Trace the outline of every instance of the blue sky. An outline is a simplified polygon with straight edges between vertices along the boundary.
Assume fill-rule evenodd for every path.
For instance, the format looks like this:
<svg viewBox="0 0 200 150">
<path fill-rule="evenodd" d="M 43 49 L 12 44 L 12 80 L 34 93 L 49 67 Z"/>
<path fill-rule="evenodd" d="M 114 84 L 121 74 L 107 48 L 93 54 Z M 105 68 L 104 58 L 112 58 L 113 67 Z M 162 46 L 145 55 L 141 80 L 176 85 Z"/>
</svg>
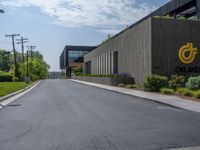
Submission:
<svg viewBox="0 0 200 150">
<path fill-rule="evenodd" d="M 107 36 L 109 34 L 114 35 L 129 25 L 140 19 L 160 6 L 170 1 L 171 0 L 47 0 L 0 0 L 0 8 L 5 10 L 5 14 L 0 14 L 0 48 L 10 50 L 12 49 L 10 38 L 5 38 L 5 34 L 20 33 L 24 37 L 29 39 L 29 43 L 26 45 L 36 45 L 38 50 L 43 54 L 46 61 L 51 67 L 51 70 L 55 71 L 59 70 L 59 57 L 65 45 L 97 45 L 103 41 Z M 17 51 L 21 49 L 19 45 L 16 45 Z"/>
</svg>

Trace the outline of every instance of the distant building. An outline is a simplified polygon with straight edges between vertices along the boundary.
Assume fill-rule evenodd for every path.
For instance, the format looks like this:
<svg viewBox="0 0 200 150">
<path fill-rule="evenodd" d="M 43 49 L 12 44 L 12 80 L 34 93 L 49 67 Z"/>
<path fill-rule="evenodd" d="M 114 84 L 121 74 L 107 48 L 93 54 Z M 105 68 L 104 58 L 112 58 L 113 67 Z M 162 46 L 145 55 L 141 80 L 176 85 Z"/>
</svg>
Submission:
<svg viewBox="0 0 200 150">
<path fill-rule="evenodd" d="M 79 70 L 83 69 L 83 63 L 84 55 L 96 48 L 97 47 L 91 46 L 70 46 L 66 45 L 60 57 L 60 69 L 65 72 L 68 77 L 71 77 L 71 73 L 74 71 L 72 70 L 81 69 Z"/>
<path fill-rule="evenodd" d="M 48 72 L 48 79 L 60 79 L 61 78 L 61 74 L 63 73 L 60 72 Z"/>
<path fill-rule="evenodd" d="M 110 74 L 127 73 L 134 77 L 137 85 L 143 85 L 145 78 L 149 75 L 156 74 L 169 76 L 173 74 L 189 75 L 190 74 L 200 74 L 200 20 L 200 0 L 173 0 L 134 24 L 100 45 L 95 49 L 84 56 L 84 73 L 89 74 Z"/>
</svg>

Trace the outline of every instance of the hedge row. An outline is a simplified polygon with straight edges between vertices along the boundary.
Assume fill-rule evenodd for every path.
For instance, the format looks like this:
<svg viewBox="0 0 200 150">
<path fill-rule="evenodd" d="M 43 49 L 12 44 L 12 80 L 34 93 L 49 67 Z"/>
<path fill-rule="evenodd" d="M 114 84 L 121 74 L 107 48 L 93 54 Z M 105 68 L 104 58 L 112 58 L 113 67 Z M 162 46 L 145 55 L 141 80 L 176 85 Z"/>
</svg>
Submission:
<svg viewBox="0 0 200 150">
<path fill-rule="evenodd" d="M 13 73 L 5 72 L 0 71 L 0 82 L 12 82 L 13 78 Z"/>
</svg>

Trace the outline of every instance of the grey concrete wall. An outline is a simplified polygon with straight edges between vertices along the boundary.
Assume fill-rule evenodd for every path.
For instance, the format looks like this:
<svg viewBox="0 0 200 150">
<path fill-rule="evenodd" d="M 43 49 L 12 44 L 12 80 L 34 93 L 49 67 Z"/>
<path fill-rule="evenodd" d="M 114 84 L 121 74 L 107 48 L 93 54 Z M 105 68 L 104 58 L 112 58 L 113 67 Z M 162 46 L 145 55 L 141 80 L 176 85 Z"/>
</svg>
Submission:
<svg viewBox="0 0 200 150">
<path fill-rule="evenodd" d="M 168 75 L 169 76 L 173 74 L 181 74 L 185 75 L 194 74 L 199 74 L 200 72 L 200 33 L 200 21 L 188 20 L 181 20 L 158 18 L 151 18 L 153 19 L 148 19 L 134 27 L 130 29 L 113 39 L 103 44 L 99 47 L 85 56 L 85 62 L 92 61 L 92 74 L 97 74 L 97 56 L 102 55 L 108 52 L 117 51 L 119 52 L 118 61 L 119 65 L 118 67 L 119 73 L 129 73 L 133 77 L 135 77 L 136 84 L 143 85 L 145 77 L 152 74 Z M 190 64 L 185 64 L 181 62 L 178 56 L 179 49 L 184 45 L 188 43 L 193 43 L 194 48 L 197 48 L 197 54 L 194 61 Z M 105 61 L 103 65 L 105 68 Z M 102 72 L 105 74 L 105 71 Z"/>
<path fill-rule="evenodd" d="M 180 74 L 187 75 L 191 74 L 200 73 L 200 21 L 185 20 L 165 19 L 153 19 L 152 17 L 152 42 L 153 40 L 152 47 L 152 72 L 155 74 L 167 75 L 176 74 Z M 179 49 L 184 45 L 188 43 L 188 42 L 193 43 L 195 48 L 197 48 L 197 54 L 195 59 L 193 63 L 189 64 L 185 64 L 181 62 L 178 56 Z"/>
<path fill-rule="evenodd" d="M 73 77 L 73 79 L 78 80 L 80 80 L 90 82 L 102 84 L 113 86 L 117 86 L 122 83 L 125 84 L 135 84 L 135 81 L 133 77 L 83 77 L 79 76 L 81 77 Z"/>
<path fill-rule="evenodd" d="M 106 42 L 93 51 L 87 54 L 84 58 L 84 62 L 92 61 L 91 62 L 92 66 L 92 74 L 97 74 L 97 56 L 102 55 L 108 53 L 106 52 L 118 51 L 118 72 L 121 73 L 128 73 L 133 77 L 135 78 L 136 84 L 141 85 L 143 85 L 144 79 L 147 76 L 151 74 L 151 18 L 150 18 L 130 29 L 126 31 L 120 35 Z M 105 63 L 103 63 L 103 64 L 105 68 Z M 105 73 L 105 71 L 102 72 Z"/>
</svg>

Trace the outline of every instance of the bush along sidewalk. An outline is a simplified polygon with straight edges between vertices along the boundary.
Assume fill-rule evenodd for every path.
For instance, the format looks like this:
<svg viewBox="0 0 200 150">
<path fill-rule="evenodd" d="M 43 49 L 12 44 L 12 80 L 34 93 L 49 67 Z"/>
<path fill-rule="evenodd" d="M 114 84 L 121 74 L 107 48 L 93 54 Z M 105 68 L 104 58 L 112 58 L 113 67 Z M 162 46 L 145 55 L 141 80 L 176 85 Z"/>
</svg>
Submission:
<svg viewBox="0 0 200 150">
<path fill-rule="evenodd" d="M 198 77 L 189 77 L 186 81 L 186 77 L 183 76 L 173 75 L 169 78 L 164 76 L 154 75 L 148 76 L 144 84 L 145 91 L 154 92 L 160 92 L 164 94 L 173 94 L 182 96 L 189 97 L 197 99 L 200 99 L 200 76 Z"/>
<path fill-rule="evenodd" d="M 159 92 L 161 88 L 168 87 L 168 78 L 164 76 L 154 75 L 150 75 L 152 76 L 148 76 L 146 79 L 146 83 L 145 81 L 144 86 L 145 91 L 154 92 Z"/>
<path fill-rule="evenodd" d="M 169 88 L 161 88 L 160 91 L 161 93 L 166 94 L 173 94 L 174 92 L 174 90 Z"/>
<path fill-rule="evenodd" d="M 121 83 L 117 86 L 120 87 L 129 89 L 133 89 L 137 88 L 137 85 L 133 84 L 126 84 L 128 85 Z"/>
</svg>

